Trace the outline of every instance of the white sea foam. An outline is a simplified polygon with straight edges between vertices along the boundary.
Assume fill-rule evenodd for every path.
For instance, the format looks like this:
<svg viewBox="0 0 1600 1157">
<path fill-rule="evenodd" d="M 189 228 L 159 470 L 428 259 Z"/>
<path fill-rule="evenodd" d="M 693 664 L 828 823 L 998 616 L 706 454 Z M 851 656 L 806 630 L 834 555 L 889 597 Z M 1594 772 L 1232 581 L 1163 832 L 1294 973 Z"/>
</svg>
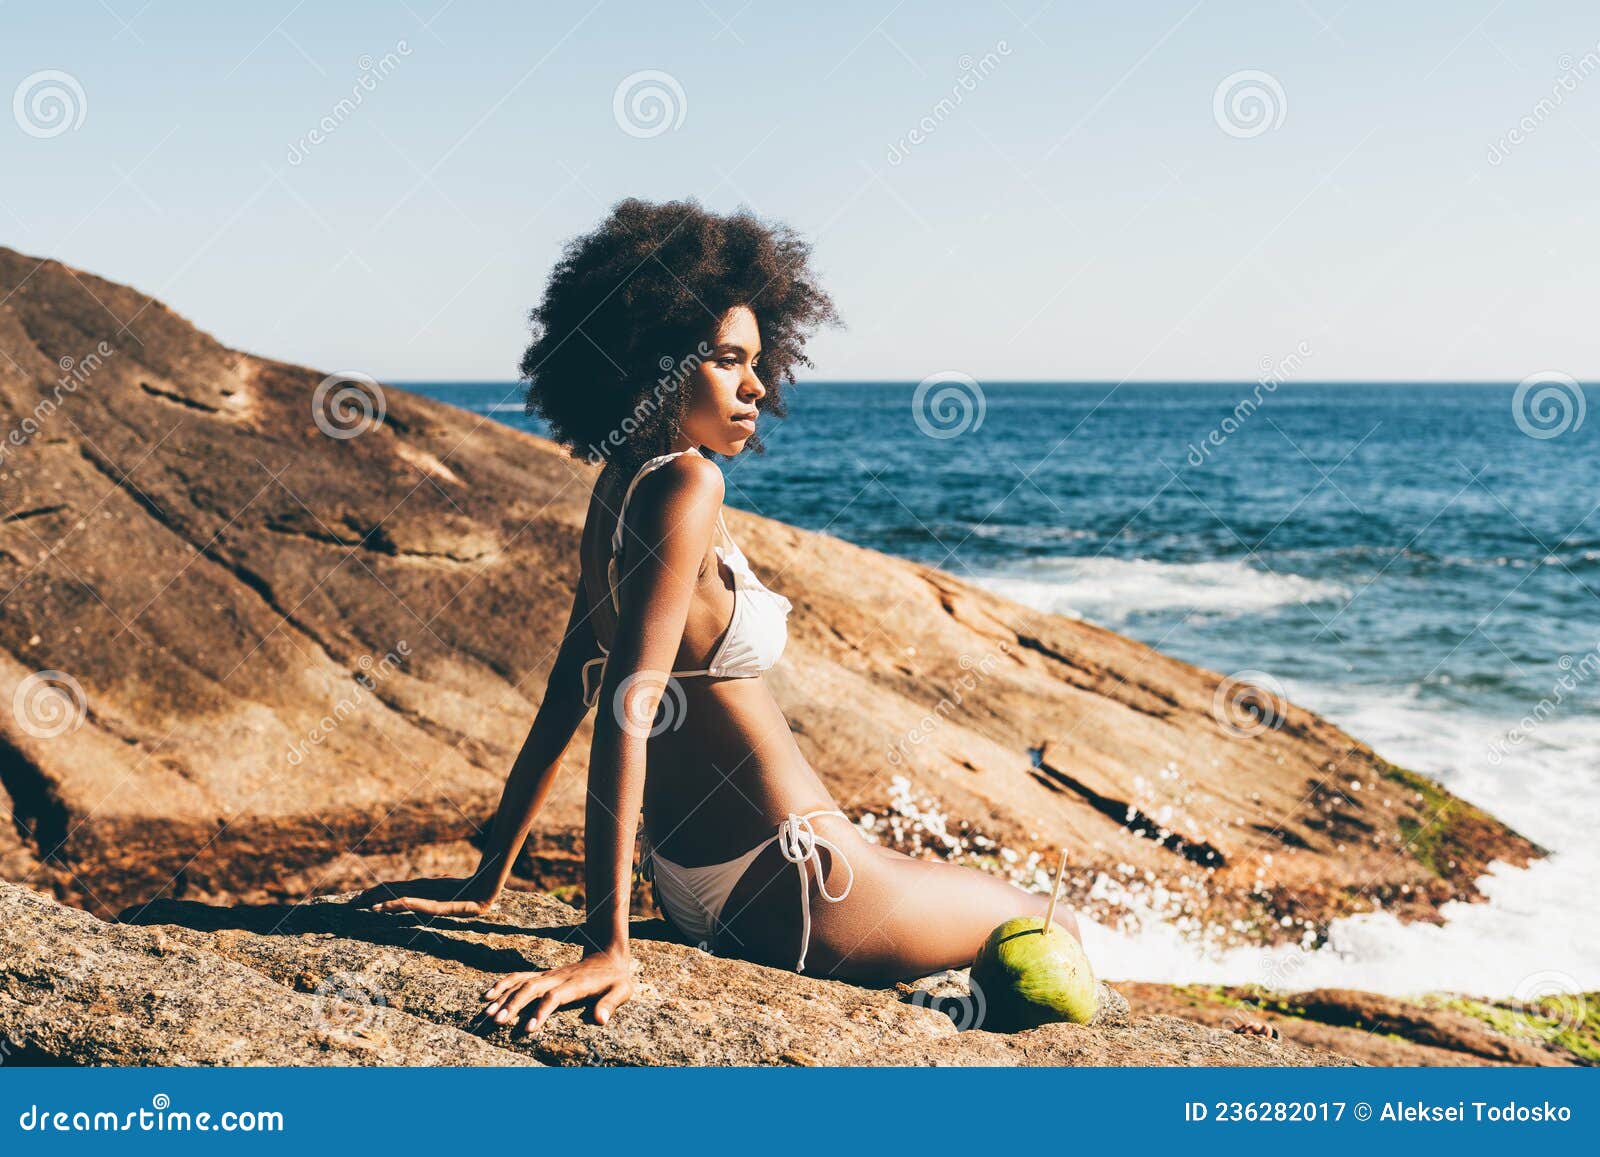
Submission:
<svg viewBox="0 0 1600 1157">
<path fill-rule="evenodd" d="M 1350 598 L 1350 590 L 1341 584 L 1272 571 L 1239 560 L 1172 563 L 1142 559 L 1057 557 L 1032 559 L 1001 572 L 975 575 L 974 580 L 989 589 L 1038 609 L 1114 625 L 1140 613 L 1179 608 L 1217 615 L 1256 614 L 1282 605 L 1322 603 Z"/>
<path fill-rule="evenodd" d="M 1401 696 L 1357 693 L 1348 688 L 1289 686 L 1291 698 L 1322 713 L 1400 765 L 1434 776 L 1552 852 L 1524 871 L 1496 864 L 1480 882 L 1488 902 L 1446 904 L 1443 926 L 1402 922 L 1382 911 L 1335 921 L 1323 948 L 1236 949 L 1208 956 L 1173 926 L 1150 920 L 1139 933 L 1127 935 L 1085 922 L 1086 948 L 1106 977 L 1175 982 L 1256 983 L 1281 990 L 1339 986 L 1396 994 L 1443 990 L 1497 997 L 1514 996 L 1534 978 L 1556 975 L 1559 984 L 1587 991 L 1600 988 L 1600 910 L 1593 902 L 1593 887 L 1600 878 L 1600 850 L 1589 831 L 1600 805 L 1600 719 L 1576 715 L 1550 719 L 1497 766 L 1489 762 L 1490 745 L 1509 721 L 1448 714 Z"/>
</svg>

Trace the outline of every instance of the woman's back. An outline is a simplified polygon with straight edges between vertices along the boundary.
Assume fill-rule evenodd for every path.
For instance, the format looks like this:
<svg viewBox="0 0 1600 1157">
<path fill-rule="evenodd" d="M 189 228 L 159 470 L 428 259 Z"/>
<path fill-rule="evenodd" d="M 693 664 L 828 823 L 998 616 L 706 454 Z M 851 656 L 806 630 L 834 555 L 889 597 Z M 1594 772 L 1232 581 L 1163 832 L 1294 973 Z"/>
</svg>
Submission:
<svg viewBox="0 0 1600 1157">
<path fill-rule="evenodd" d="M 647 833 L 663 853 L 688 865 L 716 862 L 742 851 L 791 811 L 833 806 L 828 792 L 805 760 L 764 678 L 719 676 L 672 677 L 662 694 L 656 718 L 650 722 L 644 807 Z M 781 631 L 789 600 L 762 585 L 735 544 L 728 540 L 710 543 L 700 565 L 673 670 L 702 672 L 731 650 L 733 665 L 749 652 L 782 651 L 782 639 L 762 641 L 761 635 Z M 634 504 L 651 499 L 657 491 L 642 480 L 628 496 L 631 480 L 608 468 L 596 482 L 581 545 L 584 590 L 590 606 L 589 624 L 604 653 L 615 646 L 618 617 L 609 582 L 611 558 L 617 557 L 616 580 L 625 585 L 647 547 L 632 530 L 640 515 Z M 619 512 L 627 521 L 620 551 L 613 555 Z M 598 710 L 614 710 L 603 698 Z M 719 535 L 727 535 L 719 516 Z"/>
</svg>

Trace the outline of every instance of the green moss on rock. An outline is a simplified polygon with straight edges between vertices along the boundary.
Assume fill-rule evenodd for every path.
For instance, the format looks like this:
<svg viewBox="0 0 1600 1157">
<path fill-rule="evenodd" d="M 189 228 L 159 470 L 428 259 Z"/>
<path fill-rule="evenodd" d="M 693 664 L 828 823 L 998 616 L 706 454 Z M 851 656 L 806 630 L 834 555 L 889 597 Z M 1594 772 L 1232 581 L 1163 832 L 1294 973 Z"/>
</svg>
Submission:
<svg viewBox="0 0 1600 1157">
<path fill-rule="evenodd" d="M 1522 1006 L 1458 996 L 1430 998 L 1430 1002 L 1467 1014 L 1487 1024 L 1496 1031 L 1515 1039 L 1544 1044 L 1567 1051 L 1584 1064 L 1600 1064 L 1600 991 L 1543 997 Z"/>
<path fill-rule="evenodd" d="M 1489 862 L 1500 857 L 1508 836 L 1529 853 L 1537 856 L 1545 853 L 1487 813 L 1452 794 L 1435 780 L 1390 763 L 1381 763 L 1383 777 L 1412 791 L 1417 815 L 1396 817 L 1403 843 L 1414 859 L 1437 877 L 1454 880 L 1462 876 L 1476 877 Z"/>
</svg>

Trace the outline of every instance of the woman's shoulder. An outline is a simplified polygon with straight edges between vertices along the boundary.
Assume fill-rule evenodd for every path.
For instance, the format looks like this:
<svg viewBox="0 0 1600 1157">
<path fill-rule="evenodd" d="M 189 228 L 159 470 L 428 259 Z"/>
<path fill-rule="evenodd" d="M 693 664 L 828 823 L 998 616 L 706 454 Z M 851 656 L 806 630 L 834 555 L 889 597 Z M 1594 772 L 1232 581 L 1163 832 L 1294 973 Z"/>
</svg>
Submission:
<svg viewBox="0 0 1600 1157">
<path fill-rule="evenodd" d="M 699 453 L 687 452 L 656 460 L 635 479 L 620 515 L 619 526 L 658 542 L 678 528 L 695 535 L 703 527 L 708 535 L 721 507 L 725 491 L 724 477 L 719 467 Z"/>
<path fill-rule="evenodd" d="M 713 495 L 720 501 L 724 488 L 724 477 L 720 468 L 699 452 L 691 450 L 651 460 L 657 464 L 642 475 L 637 482 L 640 490 L 651 485 L 658 498 L 682 494 L 692 498 Z"/>
</svg>

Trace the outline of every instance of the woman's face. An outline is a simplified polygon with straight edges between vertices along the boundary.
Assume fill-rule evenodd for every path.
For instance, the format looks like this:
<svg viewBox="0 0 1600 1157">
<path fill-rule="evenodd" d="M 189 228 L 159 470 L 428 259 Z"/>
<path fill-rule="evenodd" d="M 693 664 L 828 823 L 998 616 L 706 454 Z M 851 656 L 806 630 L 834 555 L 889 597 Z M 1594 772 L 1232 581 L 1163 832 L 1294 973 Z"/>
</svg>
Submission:
<svg viewBox="0 0 1600 1157">
<path fill-rule="evenodd" d="M 723 456 L 737 455 L 756 430 L 757 403 L 767 392 L 755 373 L 761 354 L 759 326 L 753 312 L 739 305 L 725 315 L 711 344 L 712 352 L 688 378 L 690 398 L 678 447 L 703 446 Z"/>
</svg>

